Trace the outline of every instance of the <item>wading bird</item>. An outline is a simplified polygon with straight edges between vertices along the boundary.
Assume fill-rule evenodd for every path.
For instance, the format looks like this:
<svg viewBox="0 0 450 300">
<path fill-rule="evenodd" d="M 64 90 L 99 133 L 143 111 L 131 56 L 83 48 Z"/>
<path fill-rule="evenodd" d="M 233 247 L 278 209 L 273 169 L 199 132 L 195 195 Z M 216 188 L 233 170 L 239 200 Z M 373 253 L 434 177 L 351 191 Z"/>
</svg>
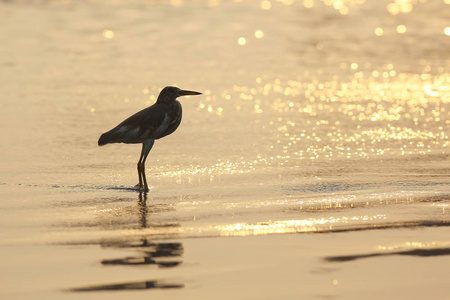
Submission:
<svg viewBox="0 0 450 300">
<path fill-rule="evenodd" d="M 202 93 L 192 91 L 182 90 L 176 87 L 167 86 L 161 91 L 155 104 L 138 112 L 125 120 L 114 128 L 109 131 L 102 134 L 98 141 L 98 145 L 101 146 L 111 143 L 125 143 L 130 144 L 141 143 L 143 144 L 140 158 L 137 165 L 139 180 L 138 189 L 145 192 L 149 192 L 145 172 L 145 161 L 156 140 L 164 137 L 174 132 L 178 127 L 182 118 L 182 107 L 180 102 L 176 100 L 179 96 L 194 95 L 198 95 Z"/>
</svg>

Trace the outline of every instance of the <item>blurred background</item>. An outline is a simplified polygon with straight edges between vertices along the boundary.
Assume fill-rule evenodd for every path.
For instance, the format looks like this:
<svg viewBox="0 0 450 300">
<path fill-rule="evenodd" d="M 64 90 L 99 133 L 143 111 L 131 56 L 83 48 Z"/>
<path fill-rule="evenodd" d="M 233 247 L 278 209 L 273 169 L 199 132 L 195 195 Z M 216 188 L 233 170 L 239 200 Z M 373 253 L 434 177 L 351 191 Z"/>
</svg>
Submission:
<svg viewBox="0 0 450 300">
<path fill-rule="evenodd" d="M 266 235 L 276 233 L 355 231 L 376 228 L 433 228 L 419 244 L 405 243 L 402 234 L 391 240 L 373 242 L 383 249 L 449 246 L 441 227 L 448 223 L 450 122 L 450 0 L 269 0 L 67 1 L 0 1 L 0 8 L 0 179 L 3 245 L 74 243 L 111 238 L 122 239 L 139 236 L 166 238 Z M 152 189 L 146 200 L 127 190 L 138 182 L 136 166 L 141 146 L 120 144 L 97 147 L 98 136 L 136 112 L 154 103 L 161 89 L 169 85 L 201 92 L 201 96 L 180 98 L 183 108 L 183 120 L 176 133 L 156 142 L 147 161 L 147 177 Z"/>
<path fill-rule="evenodd" d="M 240 172 L 281 166 L 294 167 L 306 162 L 320 161 L 412 158 L 448 154 L 448 117 L 450 24 L 448 1 L 322 1 L 297 1 L 6 1 L 1 4 L 1 37 L 5 44 L 0 50 L 2 107 L 2 174 L 8 181 L 34 183 L 40 177 L 55 173 L 54 182 L 66 180 L 58 174 L 64 169 L 72 174 L 64 184 L 74 184 L 72 176 L 80 176 L 77 183 L 101 183 L 91 173 L 103 174 L 115 166 L 135 172 L 133 165 L 138 158 L 139 150 L 129 146 L 97 149 L 95 143 L 99 135 L 133 113 L 155 102 L 158 93 L 165 85 L 176 85 L 182 88 L 202 91 L 205 96 L 181 100 L 184 106 L 184 120 L 178 131 L 164 142 L 158 142 L 151 155 L 158 163 L 147 163 L 158 176 L 164 176 L 169 169 L 157 169 L 166 164 L 187 176 L 186 171 L 221 174 L 233 171 Z"/>
</svg>

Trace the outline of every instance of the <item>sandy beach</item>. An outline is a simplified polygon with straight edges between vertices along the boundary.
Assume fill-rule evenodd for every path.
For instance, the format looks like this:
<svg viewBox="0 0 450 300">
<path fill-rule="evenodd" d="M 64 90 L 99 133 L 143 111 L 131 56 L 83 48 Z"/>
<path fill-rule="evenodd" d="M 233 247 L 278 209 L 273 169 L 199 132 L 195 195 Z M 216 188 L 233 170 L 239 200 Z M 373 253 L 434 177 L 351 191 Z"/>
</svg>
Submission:
<svg viewBox="0 0 450 300">
<path fill-rule="evenodd" d="M 0 6 L 0 105 L 0 255 L 0 299 L 188 299 L 449 299 L 447 272 L 450 250 L 448 208 L 450 201 L 450 74 L 450 23 L 449 1 L 324 1 L 312 0 L 290 1 L 195 1 L 1 1 Z M 136 166 L 142 146 L 119 144 L 97 147 L 98 136 L 136 112 L 154 103 L 163 86 L 173 86 L 204 93 L 200 96 L 179 98 L 183 108 L 183 120 L 176 132 L 154 143 L 145 167 L 151 191 L 143 194 L 133 189 L 138 180 Z"/>
</svg>

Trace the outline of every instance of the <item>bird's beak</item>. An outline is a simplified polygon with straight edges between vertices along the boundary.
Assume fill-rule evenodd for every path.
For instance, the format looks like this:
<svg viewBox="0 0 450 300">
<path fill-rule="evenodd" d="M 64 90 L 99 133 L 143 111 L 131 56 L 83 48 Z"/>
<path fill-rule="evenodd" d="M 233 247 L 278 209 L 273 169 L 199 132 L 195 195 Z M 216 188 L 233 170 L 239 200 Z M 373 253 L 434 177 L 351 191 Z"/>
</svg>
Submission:
<svg viewBox="0 0 450 300">
<path fill-rule="evenodd" d="M 192 91 L 184 90 L 180 90 L 179 94 L 180 96 L 191 95 L 199 95 L 203 93 Z"/>
</svg>

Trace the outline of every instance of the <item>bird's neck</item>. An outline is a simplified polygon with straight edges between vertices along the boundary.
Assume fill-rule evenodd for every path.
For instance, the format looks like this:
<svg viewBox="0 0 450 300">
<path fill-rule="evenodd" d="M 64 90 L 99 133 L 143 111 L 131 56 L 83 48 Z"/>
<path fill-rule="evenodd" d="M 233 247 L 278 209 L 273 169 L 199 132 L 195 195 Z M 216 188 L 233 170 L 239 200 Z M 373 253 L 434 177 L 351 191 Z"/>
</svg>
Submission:
<svg viewBox="0 0 450 300">
<path fill-rule="evenodd" d="M 159 99 L 158 97 L 158 101 L 157 99 L 156 104 L 159 104 L 171 106 L 177 106 L 181 103 L 179 101 L 171 99 L 170 100 L 166 99 Z"/>
<path fill-rule="evenodd" d="M 171 105 L 175 102 L 176 102 L 176 100 L 172 100 L 162 99 L 160 101 L 159 99 L 156 103 L 160 104 Z"/>
</svg>

